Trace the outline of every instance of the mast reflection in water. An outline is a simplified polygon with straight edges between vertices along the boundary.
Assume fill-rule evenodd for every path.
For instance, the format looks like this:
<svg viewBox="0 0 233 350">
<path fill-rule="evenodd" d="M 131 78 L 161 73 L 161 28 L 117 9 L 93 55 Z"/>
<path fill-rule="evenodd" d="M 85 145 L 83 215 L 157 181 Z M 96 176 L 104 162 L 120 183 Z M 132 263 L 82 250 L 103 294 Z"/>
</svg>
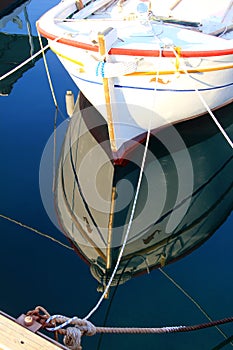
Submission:
<svg viewBox="0 0 233 350">
<path fill-rule="evenodd" d="M 208 239 L 226 219 L 232 210 L 233 192 L 233 158 L 232 150 L 209 116 L 205 116 L 174 126 L 169 126 L 159 131 L 151 133 L 141 185 L 132 224 L 130 218 L 145 148 L 145 141 L 140 143 L 134 142 L 119 164 L 114 163 L 111 156 L 106 123 L 101 116 L 88 102 L 81 93 L 78 102 L 79 109 L 72 118 L 67 130 L 56 176 L 56 207 L 60 225 L 80 256 L 89 264 L 92 273 L 99 283 L 99 290 L 103 290 L 113 270 L 129 224 L 131 225 L 128 239 L 119 268 L 112 284 L 123 283 L 136 276 L 155 268 L 162 267 L 190 253 Z M 230 122 L 233 104 L 215 112 L 229 136 L 233 138 L 233 126 Z"/>
</svg>

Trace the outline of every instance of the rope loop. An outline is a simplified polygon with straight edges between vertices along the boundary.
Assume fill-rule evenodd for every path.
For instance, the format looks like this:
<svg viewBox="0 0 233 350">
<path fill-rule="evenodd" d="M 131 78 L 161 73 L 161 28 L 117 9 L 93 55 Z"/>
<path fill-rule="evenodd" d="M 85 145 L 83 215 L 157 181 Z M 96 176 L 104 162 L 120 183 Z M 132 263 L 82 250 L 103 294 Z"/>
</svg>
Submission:
<svg viewBox="0 0 233 350">
<path fill-rule="evenodd" d="M 196 331 L 207 328 L 214 327 L 224 324 L 233 322 L 233 317 L 226 318 L 217 320 L 211 320 L 207 323 L 185 326 L 185 325 L 162 327 L 153 328 L 127 327 L 95 327 L 91 322 L 86 319 L 81 319 L 76 316 L 70 318 L 62 315 L 57 315 L 49 316 L 49 313 L 45 309 L 39 306 L 33 310 L 28 312 L 27 315 L 38 315 L 42 313 L 42 320 L 43 327 L 49 331 L 58 331 L 59 335 L 64 335 L 63 339 L 63 343 L 71 350 L 82 350 L 81 341 L 82 336 L 85 335 L 91 336 L 97 333 L 128 334 L 163 334 L 168 333 L 189 332 Z M 61 324 L 50 329 L 50 325 L 59 323 Z M 69 325 L 70 326 L 64 329 L 64 327 Z M 224 337 L 226 338 L 223 332 Z M 70 325 L 74 326 L 72 327 Z"/>
<path fill-rule="evenodd" d="M 46 329 L 53 332 L 57 330 L 59 334 L 64 334 L 63 342 L 69 349 L 74 350 L 82 350 L 81 343 L 81 337 L 84 335 L 91 336 L 96 334 L 96 328 L 89 320 L 81 319 L 76 316 L 70 318 L 62 315 L 54 315 L 49 317 L 46 322 L 48 326 L 50 324 L 53 322 L 55 323 L 55 327 L 46 326 Z M 65 329 L 63 329 L 67 326 L 69 326 Z M 56 326 L 57 322 L 59 325 Z"/>
<path fill-rule="evenodd" d="M 96 327 L 89 321 L 85 319 L 81 319 L 76 316 L 69 318 L 65 316 L 59 315 L 53 315 L 48 318 L 46 322 L 47 323 L 53 321 L 60 324 L 52 328 L 49 327 L 45 328 L 49 331 L 55 331 L 60 330 L 64 328 L 69 325 L 73 325 L 80 330 L 80 331 L 82 335 L 84 334 L 90 336 L 94 335 L 96 332 Z"/>
</svg>

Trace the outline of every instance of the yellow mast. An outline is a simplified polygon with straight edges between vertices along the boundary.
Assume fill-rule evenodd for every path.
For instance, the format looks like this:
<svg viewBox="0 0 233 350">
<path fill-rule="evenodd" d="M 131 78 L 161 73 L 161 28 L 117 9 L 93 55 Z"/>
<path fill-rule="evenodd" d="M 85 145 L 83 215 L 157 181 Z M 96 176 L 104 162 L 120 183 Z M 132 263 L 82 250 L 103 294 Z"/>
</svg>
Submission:
<svg viewBox="0 0 233 350">
<path fill-rule="evenodd" d="M 108 128 L 110 141 L 111 149 L 113 152 L 117 152 L 115 133 L 114 127 L 113 114 L 111 105 L 110 86 L 109 82 L 109 78 L 107 78 L 103 77 L 103 84 L 105 100 L 107 116 Z M 106 40 L 105 35 L 106 35 L 113 29 L 111 28 L 110 28 L 105 31 L 101 33 L 98 34 L 98 38 L 99 50 L 100 55 L 105 61 L 107 55 Z"/>
</svg>

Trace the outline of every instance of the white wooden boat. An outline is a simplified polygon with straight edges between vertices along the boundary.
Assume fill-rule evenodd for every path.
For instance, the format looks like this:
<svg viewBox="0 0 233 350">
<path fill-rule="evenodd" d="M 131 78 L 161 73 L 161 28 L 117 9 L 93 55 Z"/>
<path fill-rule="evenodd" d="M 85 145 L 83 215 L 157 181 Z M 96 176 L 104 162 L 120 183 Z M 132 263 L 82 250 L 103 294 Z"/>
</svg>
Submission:
<svg viewBox="0 0 233 350">
<path fill-rule="evenodd" d="M 144 177 L 141 185 L 135 213 L 119 268 L 112 284 L 122 283 L 140 274 L 176 261 L 194 250 L 209 238 L 225 220 L 232 210 L 233 188 L 232 172 L 233 168 L 233 159 L 232 150 L 207 115 L 179 125 L 176 144 L 169 152 L 160 142 L 170 133 L 175 134 L 172 126 L 165 128 L 152 137 L 144 170 Z M 122 243 L 127 231 L 139 174 L 143 148 L 140 144 L 129 154 L 123 167 L 112 163 L 107 127 L 100 114 L 94 108 L 88 108 L 73 116 L 66 133 L 56 175 L 55 200 L 58 220 L 63 231 L 72 243 L 78 253 L 90 266 L 92 273 L 102 286 L 105 286 L 115 266 Z M 231 120 L 233 103 L 221 110 L 222 121 L 230 136 L 233 132 L 233 125 Z M 87 101 L 81 94 L 80 108 L 88 107 Z M 185 142 L 179 140 L 180 136 Z M 92 123 L 92 129 L 88 126 Z M 221 154 L 220 158 L 215 156 Z"/>
<path fill-rule="evenodd" d="M 212 30 L 217 18 L 217 28 L 232 25 L 232 20 L 229 0 L 223 1 L 216 9 L 211 0 L 205 2 L 209 17 L 203 12 L 206 21 L 198 22 L 202 18 L 193 15 L 189 4 L 189 11 L 179 10 L 180 4 L 172 7 L 177 16 L 182 17 L 180 21 L 170 16 L 165 18 L 159 15 L 155 4 L 148 0 L 98 0 L 94 1 L 84 0 L 63 0 L 39 19 L 37 25 L 39 33 L 48 39 L 51 48 L 57 55 L 79 89 L 107 120 L 113 153 L 118 157 L 122 146 L 127 140 L 136 138 L 149 129 L 157 129 L 169 123 L 174 123 L 201 115 L 208 109 L 216 109 L 232 101 L 233 97 L 233 41 L 205 33 Z M 202 13 L 201 7 L 196 13 Z"/>
</svg>

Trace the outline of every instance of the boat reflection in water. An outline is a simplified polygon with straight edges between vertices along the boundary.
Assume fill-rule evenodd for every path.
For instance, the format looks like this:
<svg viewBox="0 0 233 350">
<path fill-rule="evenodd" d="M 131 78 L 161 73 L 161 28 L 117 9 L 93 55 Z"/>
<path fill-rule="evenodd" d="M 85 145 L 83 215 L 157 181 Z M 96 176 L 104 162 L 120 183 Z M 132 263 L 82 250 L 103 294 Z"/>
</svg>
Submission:
<svg viewBox="0 0 233 350">
<path fill-rule="evenodd" d="M 23 8 L 22 4 L 26 2 L 30 2 L 32 0 L 1 0 L 0 5 L 0 19 L 7 16 L 8 15 L 12 14 L 14 11 L 14 18 L 15 18 L 19 11 Z M 1 21 L 0 23 L 0 27 L 2 27 L 1 25 Z M 20 10 L 17 10 L 18 9 Z"/>
<path fill-rule="evenodd" d="M 16 68 L 22 63 L 41 49 L 38 36 L 32 35 L 31 25 L 27 11 L 27 8 L 32 0 L 28 0 L 26 1 L 5 1 L 5 3 L 0 5 L 0 30 L 4 31 L 0 33 L 0 86 L 0 96 L 7 96 L 11 93 L 13 86 L 22 76 L 28 70 L 35 66 L 36 61 L 42 57 L 42 54 L 36 57 L 23 66 L 4 78 L 3 78 L 7 73 Z M 25 26 L 27 29 L 27 34 L 12 33 L 8 33 L 6 27 L 9 22 L 13 22 L 18 30 L 23 31 Z M 47 41 L 42 38 L 43 45 L 45 45 Z"/>
<path fill-rule="evenodd" d="M 94 109 L 81 93 L 77 104 L 81 110 L 74 114 L 67 129 L 56 177 L 56 207 L 61 227 L 79 254 L 90 266 L 92 274 L 99 281 L 99 291 L 106 285 L 114 268 L 123 241 L 129 227 L 129 235 L 120 264 L 112 284 L 122 283 L 149 270 L 164 266 L 181 258 L 193 251 L 209 238 L 226 219 L 232 210 L 233 196 L 233 151 L 208 115 L 175 126 L 170 126 L 151 134 L 139 193 L 133 217 L 131 215 L 135 201 L 135 195 L 146 143 L 138 144 L 136 142 L 119 165 L 112 160 L 108 137 L 107 126 L 100 114 Z M 232 104 L 216 112 L 217 117 L 221 116 L 222 123 L 229 136 L 233 138 L 233 125 L 230 121 L 233 110 Z"/>
</svg>

